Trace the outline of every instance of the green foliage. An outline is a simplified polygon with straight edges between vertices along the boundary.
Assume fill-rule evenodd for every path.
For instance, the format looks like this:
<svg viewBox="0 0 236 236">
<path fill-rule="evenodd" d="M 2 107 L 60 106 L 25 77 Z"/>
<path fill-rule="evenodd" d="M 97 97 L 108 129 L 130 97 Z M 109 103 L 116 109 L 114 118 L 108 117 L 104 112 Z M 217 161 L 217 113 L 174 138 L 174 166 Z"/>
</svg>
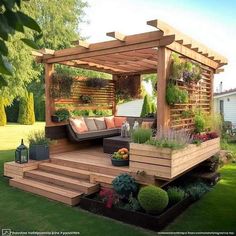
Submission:
<svg viewBox="0 0 236 236">
<path fill-rule="evenodd" d="M 1 96 L 0 98 L 0 126 L 5 126 L 7 122 L 7 119 L 5 111 L 4 100 Z"/>
<path fill-rule="evenodd" d="M 98 89 L 106 87 L 108 84 L 109 83 L 108 80 L 100 78 L 88 78 L 85 82 L 87 87 L 96 88 Z"/>
<path fill-rule="evenodd" d="M 160 188 L 153 185 L 151 185 L 141 188 L 138 194 L 138 200 L 143 209 L 149 213 L 157 214 L 160 213 L 167 207 L 168 203 L 168 196 L 167 192 Z"/>
<path fill-rule="evenodd" d="M 15 35 L 16 31 L 21 32 L 22 36 L 25 32 L 25 27 L 33 30 L 38 33 L 41 33 L 41 29 L 35 20 L 26 14 L 22 12 L 21 7 L 21 0 L 12 0 L 10 1 L 0 0 L 0 39 L 0 74 L 11 76 L 14 74 L 14 70 L 12 66 L 9 62 L 7 57 L 9 52 L 8 51 L 8 46 L 5 42 L 9 40 L 10 35 Z M 31 47 L 38 48 L 32 40 L 24 38 L 20 38 L 23 42 Z M 5 81 L 5 78 L 0 75 L 0 81 Z"/>
<path fill-rule="evenodd" d="M 79 99 L 82 103 L 88 104 L 92 103 L 93 98 L 89 95 L 81 95 L 80 94 Z"/>
<path fill-rule="evenodd" d="M 30 145 L 49 145 L 51 141 L 49 141 L 51 140 L 45 137 L 45 132 L 40 130 L 36 131 L 34 131 L 29 134 L 28 137 L 28 141 Z"/>
<path fill-rule="evenodd" d="M 123 103 L 131 101 L 132 99 L 129 93 L 129 91 L 130 90 L 126 89 L 121 90 L 119 89 L 115 91 L 116 99 L 116 103 L 119 104 L 123 104 Z"/>
<path fill-rule="evenodd" d="M 193 110 L 189 109 L 187 110 L 185 110 L 181 112 L 181 117 L 185 119 L 186 118 L 190 118 L 194 116 L 194 114 Z"/>
<path fill-rule="evenodd" d="M 61 108 L 59 109 L 56 111 L 55 111 L 54 115 L 58 117 L 60 121 L 64 121 L 68 120 L 70 116 L 70 112 L 65 108 Z"/>
<path fill-rule="evenodd" d="M 18 119 L 19 107 L 19 101 L 18 99 L 14 99 L 13 103 L 5 108 L 6 111 L 7 119 L 8 122 L 12 122 L 16 123 Z"/>
<path fill-rule="evenodd" d="M 204 183 L 202 182 L 196 182 L 198 183 L 189 184 L 189 185 L 185 187 L 185 192 L 191 196 L 194 200 L 196 200 L 200 199 L 203 195 L 204 194 L 210 190 L 210 187 Z"/>
<path fill-rule="evenodd" d="M 185 191 L 180 188 L 176 187 L 171 187 L 169 188 L 168 188 L 167 192 L 169 199 L 169 204 L 172 205 L 173 205 L 184 199 L 186 194 L 185 195 Z"/>
<path fill-rule="evenodd" d="M 134 197 L 131 195 L 130 194 L 128 201 L 128 203 L 121 205 L 120 203 L 119 207 L 127 210 L 134 211 L 140 211 L 142 209 L 140 204 L 138 200 Z"/>
<path fill-rule="evenodd" d="M 170 79 L 173 80 L 180 80 L 183 74 L 184 70 L 184 65 L 181 61 L 181 60 L 177 54 L 173 53 L 172 56 L 172 62 L 170 68 Z"/>
<path fill-rule="evenodd" d="M 138 143 L 141 144 L 147 142 L 152 136 L 152 131 L 151 129 L 147 129 L 139 128 L 135 130 L 134 131 L 132 134 L 132 140 L 134 143 Z"/>
<path fill-rule="evenodd" d="M 19 110 L 18 119 L 18 123 L 26 125 L 30 125 L 34 124 L 35 120 L 34 107 L 34 103 L 33 94 L 31 93 L 26 92 L 24 98 L 23 96 L 20 100 Z"/>
<path fill-rule="evenodd" d="M 207 130 L 217 132 L 217 134 L 221 134 L 222 129 L 223 127 L 223 123 L 222 116 L 219 114 L 215 113 L 213 114 L 206 117 L 208 118 L 205 118 L 205 123 L 206 121 L 205 125 Z"/>
<path fill-rule="evenodd" d="M 54 73 L 52 77 L 52 84 L 50 90 L 50 91 L 52 98 L 70 98 L 71 94 L 72 87 L 73 83 L 73 79 L 70 75 L 66 74 L 62 74 Z"/>
<path fill-rule="evenodd" d="M 188 97 L 188 92 L 184 90 L 179 89 L 178 86 L 175 85 L 171 83 L 169 83 L 167 87 L 166 94 L 166 100 L 168 104 L 169 105 L 182 104 L 187 103 L 189 98 Z"/>
<path fill-rule="evenodd" d="M 34 100 L 33 93 L 29 93 L 28 101 L 27 105 L 28 115 L 28 122 L 29 124 L 33 124 L 35 123 L 35 119 L 34 106 Z"/>
<path fill-rule="evenodd" d="M 157 136 L 148 140 L 146 143 L 146 144 L 156 146 L 154 147 L 163 148 L 169 148 L 174 150 L 177 149 L 181 149 L 185 147 L 190 143 L 192 142 L 192 139 L 190 133 L 186 132 L 185 130 L 181 130 L 177 131 L 172 129 L 159 129 L 157 132 Z"/>
<path fill-rule="evenodd" d="M 148 114 L 152 112 L 151 102 L 150 101 L 150 97 L 147 95 L 145 95 L 142 108 L 140 116 L 142 117 L 146 117 Z"/>
<path fill-rule="evenodd" d="M 201 113 L 197 113 L 194 118 L 195 131 L 196 133 L 200 133 L 204 131 L 205 131 L 206 125 L 206 121 L 204 115 L 200 112 Z"/>
<path fill-rule="evenodd" d="M 112 182 L 112 185 L 116 193 L 122 198 L 128 199 L 131 194 L 134 195 L 136 194 L 138 189 L 138 185 L 133 177 L 128 174 L 121 174 L 115 178 Z"/>
</svg>

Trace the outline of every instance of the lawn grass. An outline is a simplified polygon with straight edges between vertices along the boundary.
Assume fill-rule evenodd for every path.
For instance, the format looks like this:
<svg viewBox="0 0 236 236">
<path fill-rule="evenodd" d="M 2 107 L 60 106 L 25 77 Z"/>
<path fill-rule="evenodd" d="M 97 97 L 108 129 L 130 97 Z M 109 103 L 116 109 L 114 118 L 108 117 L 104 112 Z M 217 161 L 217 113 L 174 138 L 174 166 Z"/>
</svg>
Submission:
<svg viewBox="0 0 236 236">
<path fill-rule="evenodd" d="M 124 224 L 83 211 L 76 208 L 72 208 L 57 202 L 51 201 L 43 197 L 38 196 L 10 187 L 6 178 L 2 177 L 3 173 L 3 163 L 14 159 L 14 150 L 22 137 L 27 138 L 27 132 L 43 128 L 44 123 L 38 123 L 33 126 L 23 126 L 14 124 L 4 127 L 0 127 L 0 213 L 0 228 L 9 228 L 16 231 L 78 231 L 83 235 L 108 236 L 112 235 L 117 236 L 124 235 L 122 236 L 157 235 L 155 233 Z M 205 195 L 201 200 L 197 202 L 188 209 L 165 229 L 165 231 L 236 231 L 236 206 L 235 202 L 236 194 L 236 164 L 230 164 L 225 166 L 221 169 L 222 179 L 213 190 Z M 236 145 L 232 144 L 231 149 L 236 149 Z"/>
</svg>

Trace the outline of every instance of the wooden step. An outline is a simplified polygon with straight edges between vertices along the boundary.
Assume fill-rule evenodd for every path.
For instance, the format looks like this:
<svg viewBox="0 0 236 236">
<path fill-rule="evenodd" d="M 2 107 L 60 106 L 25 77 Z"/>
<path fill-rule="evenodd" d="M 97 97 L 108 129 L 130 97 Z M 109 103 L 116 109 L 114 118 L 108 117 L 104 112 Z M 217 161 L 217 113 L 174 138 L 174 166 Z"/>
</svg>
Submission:
<svg viewBox="0 0 236 236">
<path fill-rule="evenodd" d="M 25 178 L 30 178 L 36 180 L 45 182 L 64 187 L 70 189 L 82 192 L 86 194 L 91 194 L 99 190 L 99 184 L 92 184 L 83 180 L 76 179 L 74 178 L 61 175 L 52 173 L 50 173 L 40 170 L 34 170 L 30 171 L 26 171 L 25 174 Z"/>
<path fill-rule="evenodd" d="M 64 188 L 49 184 L 39 182 L 31 179 L 19 178 L 13 178 L 15 179 L 10 179 L 10 186 L 16 187 L 25 191 L 31 192 L 35 194 L 43 196 L 48 198 L 54 200 L 73 206 L 78 204 L 82 193 L 77 191 L 72 191 Z"/>
<path fill-rule="evenodd" d="M 63 166 L 51 163 L 43 163 L 39 165 L 39 169 L 42 170 L 49 172 L 51 172 L 59 174 L 68 176 L 85 180 L 89 180 L 90 178 L 90 172 L 85 170 L 82 170 L 74 168 Z"/>
<path fill-rule="evenodd" d="M 75 161 L 76 160 L 71 160 L 55 157 L 57 158 L 51 157 L 51 162 L 54 164 L 75 168 L 92 172 L 104 174 L 108 175 L 115 176 L 119 175 L 123 173 L 130 173 L 130 171 L 128 167 L 121 167 L 109 166 L 99 163 L 89 163 L 89 159 L 88 161 L 80 160 L 79 158 Z"/>
</svg>

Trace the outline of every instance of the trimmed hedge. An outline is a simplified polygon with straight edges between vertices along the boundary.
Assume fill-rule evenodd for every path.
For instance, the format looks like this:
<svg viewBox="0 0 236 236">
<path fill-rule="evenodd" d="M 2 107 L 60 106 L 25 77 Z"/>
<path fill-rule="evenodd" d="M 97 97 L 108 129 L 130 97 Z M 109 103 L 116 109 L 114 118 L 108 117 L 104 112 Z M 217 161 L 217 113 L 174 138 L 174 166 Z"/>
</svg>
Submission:
<svg viewBox="0 0 236 236">
<path fill-rule="evenodd" d="M 19 100 L 15 99 L 14 99 L 13 103 L 9 106 L 8 106 L 5 108 L 6 112 L 7 120 L 8 122 L 12 122 L 16 123 L 18 119 L 19 109 Z"/>
<path fill-rule="evenodd" d="M 0 98 L 0 126 L 5 126 L 7 122 L 7 119 L 5 111 L 4 100 L 1 96 Z"/>
</svg>

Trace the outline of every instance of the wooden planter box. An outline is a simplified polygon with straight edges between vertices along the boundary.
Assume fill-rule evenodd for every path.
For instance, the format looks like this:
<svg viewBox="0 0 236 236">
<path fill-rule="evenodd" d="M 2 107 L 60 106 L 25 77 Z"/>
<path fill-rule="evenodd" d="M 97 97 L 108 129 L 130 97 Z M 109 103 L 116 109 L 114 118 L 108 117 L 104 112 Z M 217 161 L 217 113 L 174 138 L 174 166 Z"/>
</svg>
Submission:
<svg viewBox="0 0 236 236">
<path fill-rule="evenodd" d="M 205 142 L 198 146 L 194 144 L 189 144 L 186 148 L 178 150 L 172 150 L 168 148 L 157 148 L 153 146 L 149 145 L 143 144 L 130 143 L 130 170 L 136 173 L 142 171 L 149 175 L 153 175 L 159 178 L 167 179 L 171 179 L 190 169 L 200 163 L 206 160 L 217 153 L 220 149 L 220 138 L 216 138 Z"/>
<path fill-rule="evenodd" d="M 162 229 L 184 211 L 188 206 L 194 202 L 191 197 L 189 197 L 180 202 L 179 202 L 166 210 L 161 214 L 157 216 L 144 213 L 140 212 L 131 211 L 124 209 L 115 207 L 107 208 L 104 203 L 101 202 L 92 198 L 95 195 L 89 195 L 91 196 L 82 197 L 80 201 L 79 207 L 83 209 L 87 210 L 96 214 L 102 215 L 122 222 L 142 227 L 148 229 L 156 231 L 160 231 Z"/>
</svg>

